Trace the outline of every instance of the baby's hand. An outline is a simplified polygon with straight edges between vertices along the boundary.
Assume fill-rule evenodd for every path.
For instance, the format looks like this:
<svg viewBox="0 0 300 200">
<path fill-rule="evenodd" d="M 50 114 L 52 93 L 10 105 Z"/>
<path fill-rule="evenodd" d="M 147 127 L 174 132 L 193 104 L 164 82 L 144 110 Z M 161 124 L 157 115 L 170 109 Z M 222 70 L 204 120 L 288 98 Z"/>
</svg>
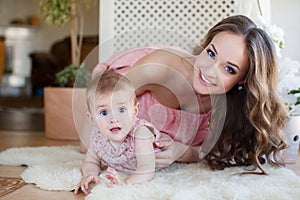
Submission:
<svg viewBox="0 0 300 200">
<path fill-rule="evenodd" d="M 85 177 L 81 180 L 81 181 L 76 187 L 74 191 L 74 194 L 77 195 L 80 188 L 86 196 L 88 193 L 88 189 L 89 183 L 93 182 L 94 183 L 98 184 L 100 181 L 99 177 L 95 175 L 89 175 Z"/>
<path fill-rule="evenodd" d="M 116 170 L 110 167 L 108 167 L 107 170 L 106 174 L 106 178 L 110 180 L 110 184 L 109 182 L 108 186 L 111 187 L 115 185 L 120 185 L 125 184 L 125 181 L 123 179 Z"/>
</svg>

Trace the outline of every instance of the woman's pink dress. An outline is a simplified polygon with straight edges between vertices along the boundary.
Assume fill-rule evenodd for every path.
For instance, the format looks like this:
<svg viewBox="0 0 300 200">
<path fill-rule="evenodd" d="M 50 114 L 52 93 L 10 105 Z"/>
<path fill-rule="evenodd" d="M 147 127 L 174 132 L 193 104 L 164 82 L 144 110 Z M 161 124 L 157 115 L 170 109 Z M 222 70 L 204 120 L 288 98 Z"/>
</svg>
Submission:
<svg viewBox="0 0 300 200">
<path fill-rule="evenodd" d="M 211 112 L 200 114 L 188 112 L 182 110 L 174 109 L 164 106 L 153 97 L 149 91 L 137 97 L 141 107 L 138 116 L 139 118 L 144 119 L 150 122 L 157 128 L 162 132 L 170 136 L 176 141 L 180 142 L 184 144 L 193 146 L 200 145 L 203 141 L 208 131 L 208 125 Z M 162 47 L 145 47 L 141 48 L 137 48 L 129 50 L 116 54 L 109 59 L 104 63 L 99 64 L 95 67 L 93 72 L 93 76 L 98 72 L 103 71 L 103 69 L 112 69 L 118 73 L 122 74 L 126 74 L 129 70 L 131 66 L 140 59 L 153 51 L 158 49 L 162 49 Z"/>
</svg>

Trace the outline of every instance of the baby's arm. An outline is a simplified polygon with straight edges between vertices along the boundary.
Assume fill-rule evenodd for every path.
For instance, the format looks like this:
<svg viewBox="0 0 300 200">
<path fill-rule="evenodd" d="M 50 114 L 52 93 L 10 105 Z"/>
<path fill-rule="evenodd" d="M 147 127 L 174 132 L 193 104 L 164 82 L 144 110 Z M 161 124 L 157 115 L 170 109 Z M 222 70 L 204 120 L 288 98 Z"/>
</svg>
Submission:
<svg viewBox="0 0 300 200">
<path fill-rule="evenodd" d="M 112 182 L 107 186 L 119 185 L 128 183 L 132 183 L 133 184 L 145 182 L 150 180 L 154 177 L 155 165 L 155 156 L 153 147 L 154 137 L 151 131 L 146 127 L 142 126 L 142 127 L 138 128 L 135 134 L 135 151 L 137 159 L 137 168 L 134 173 L 130 175 L 124 180 L 122 178 L 117 171 L 112 168 L 108 167 L 106 177 Z"/>
<path fill-rule="evenodd" d="M 74 191 L 75 196 L 77 194 L 80 188 L 87 196 L 88 192 L 88 187 L 91 182 L 98 183 L 99 183 L 99 175 L 101 171 L 100 160 L 97 155 L 94 151 L 92 147 L 88 149 L 82 168 L 83 177 L 81 181 L 76 187 Z"/>
<path fill-rule="evenodd" d="M 142 126 L 136 130 L 135 137 L 135 151 L 137 159 L 137 168 L 133 174 L 128 177 L 124 180 L 127 183 L 134 183 L 132 184 L 139 183 L 149 181 L 154 178 L 155 166 L 155 156 L 153 147 L 154 137 L 153 133 L 146 127 Z"/>
</svg>

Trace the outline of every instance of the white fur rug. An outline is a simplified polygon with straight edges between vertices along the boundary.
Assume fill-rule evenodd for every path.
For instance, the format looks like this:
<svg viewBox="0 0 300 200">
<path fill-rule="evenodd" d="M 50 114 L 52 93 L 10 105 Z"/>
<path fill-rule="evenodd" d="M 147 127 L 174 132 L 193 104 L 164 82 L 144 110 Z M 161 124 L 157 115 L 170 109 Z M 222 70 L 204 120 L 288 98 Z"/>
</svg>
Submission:
<svg viewBox="0 0 300 200">
<path fill-rule="evenodd" d="M 269 174 L 268 176 L 250 175 L 235 175 L 246 170 L 240 167 L 230 168 L 220 171 L 212 171 L 205 165 L 200 163 L 194 164 L 179 164 L 177 163 L 166 169 L 157 171 L 154 179 L 148 183 L 133 185 L 118 186 L 111 188 L 106 187 L 104 175 L 101 175 L 102 182 L 94 186 L 90 194 L 85 198 L 88 200 L 107 199 L 118 200 L 132 200 L 136 199 L 159 200 L 167 200 L 218 199 L 251 199 L 274 200 L 278 199 L 283 200 L 300 199 L 300 177 L 290 170 L 285 168 L 273 168 L 267 165 L 264 166 Z M 38 187 L 48 190 L 72 190 L 81 178 L 80 169 L 84 155 L 79 153 L 79 147 L 75 146 L 62 146 L 58 147 L 32 147 L 12 148 L 0 153 L 0 164 L 17 166 L 20 165 L 27 165 L 28 167 L 20 176 L 28 183 L 34 183 Z"/>
</svg>

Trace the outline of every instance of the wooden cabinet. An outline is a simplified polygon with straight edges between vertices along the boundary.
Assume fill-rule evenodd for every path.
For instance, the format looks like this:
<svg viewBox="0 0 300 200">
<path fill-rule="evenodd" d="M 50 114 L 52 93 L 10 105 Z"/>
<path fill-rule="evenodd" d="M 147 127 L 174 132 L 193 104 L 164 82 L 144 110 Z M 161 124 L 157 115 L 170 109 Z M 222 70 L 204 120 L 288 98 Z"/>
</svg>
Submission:
<svg viewBox="0 0 300 200">
<path fill-rule="evenodd" d="M 5 67 L 6 51 L 4 37 L 0 37 L 0 83 L 2 82 L 2 78 L 5 68 Z"/>
</svg>

